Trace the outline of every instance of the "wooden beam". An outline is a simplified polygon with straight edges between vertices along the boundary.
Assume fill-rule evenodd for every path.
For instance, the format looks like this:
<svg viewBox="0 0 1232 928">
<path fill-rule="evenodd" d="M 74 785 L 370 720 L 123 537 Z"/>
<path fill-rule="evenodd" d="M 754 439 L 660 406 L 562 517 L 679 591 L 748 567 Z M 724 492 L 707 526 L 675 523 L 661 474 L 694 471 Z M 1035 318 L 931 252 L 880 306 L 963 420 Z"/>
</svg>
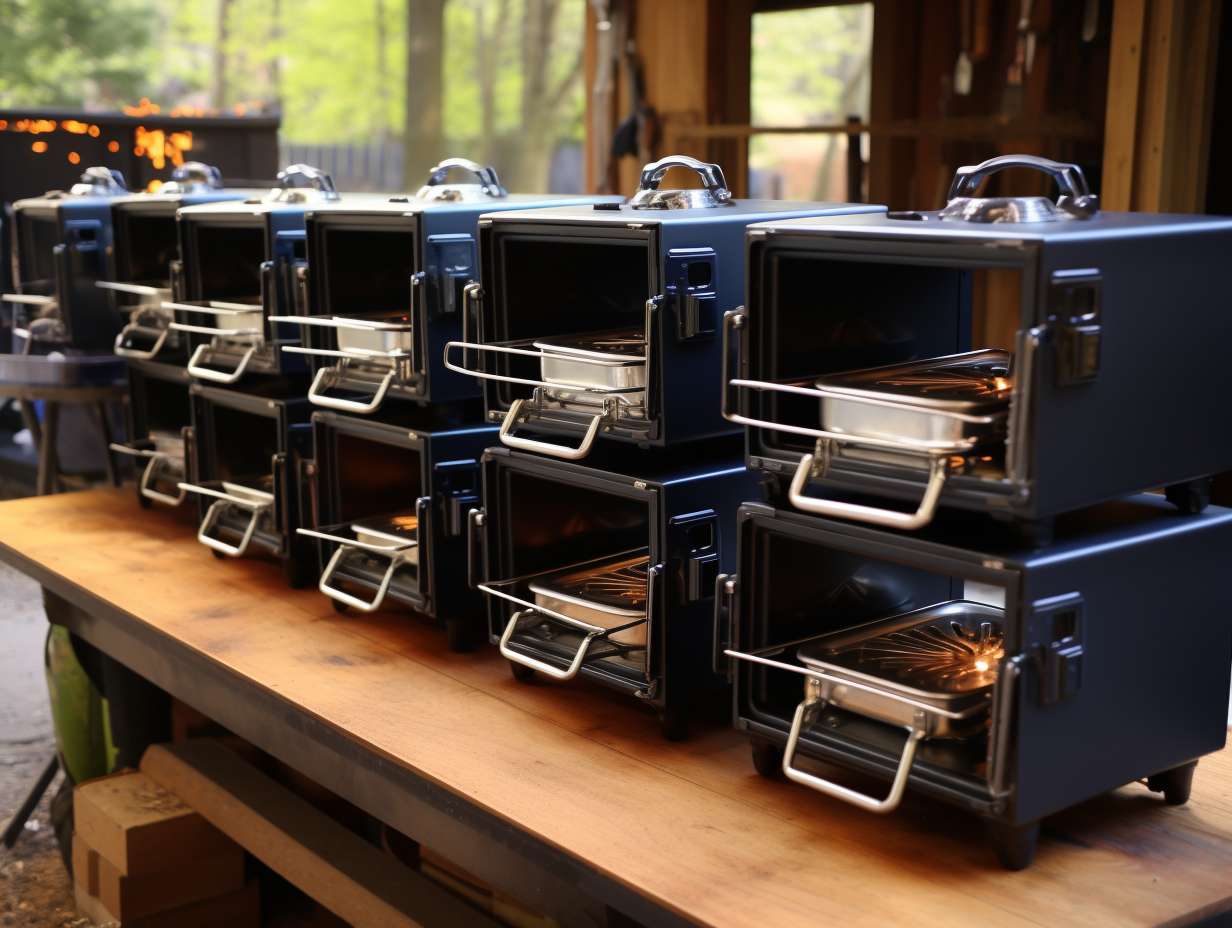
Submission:
<svg viewBox="0 0 1232 928">
<path fill-rule="evenodd" d="M 140 764 L 143 772 L 184 802 L 239 845 L 339 917 L 356 926 L 478 925 L 496 924 L 420 874 L 383 853 L 244 761 L 227 747 L 211 739 L 196 739 L 173 745 L 156 745 L 148 749 Z"/>
</svg>

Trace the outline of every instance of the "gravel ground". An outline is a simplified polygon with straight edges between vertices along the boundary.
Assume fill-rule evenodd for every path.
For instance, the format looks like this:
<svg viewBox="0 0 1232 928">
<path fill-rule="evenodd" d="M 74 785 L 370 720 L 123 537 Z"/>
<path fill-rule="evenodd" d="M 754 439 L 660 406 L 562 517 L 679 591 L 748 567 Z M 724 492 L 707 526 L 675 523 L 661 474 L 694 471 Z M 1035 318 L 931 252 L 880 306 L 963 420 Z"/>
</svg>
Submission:
<svg viewBox="0 0 1232 928">
<path fill-rule="evenodd" d="M 43 644 L 47 628 L 38 585 L 4 565 L 0 565 L 0 684 L 0 821 L 7 823 L 54 752 L 55 748 L 42 665 Z M 90 926 L 91 921 L 76 917 L 70 880 L 64 868 L 50 823 L 48 803 L 58 785 L 58 779 L 47 792 L 14 850 L 0 849 L 0 924 L 6 928 L 48 928 L 64 926 Z"/>
</svg>

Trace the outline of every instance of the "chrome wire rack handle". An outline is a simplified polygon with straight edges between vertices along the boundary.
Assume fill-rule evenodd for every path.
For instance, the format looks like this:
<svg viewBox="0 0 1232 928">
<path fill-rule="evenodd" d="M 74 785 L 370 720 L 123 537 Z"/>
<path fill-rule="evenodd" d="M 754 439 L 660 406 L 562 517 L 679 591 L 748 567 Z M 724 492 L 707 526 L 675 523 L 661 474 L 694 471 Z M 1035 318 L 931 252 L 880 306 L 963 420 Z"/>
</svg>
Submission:
<svg viewBox="0 0 1232 928">
<path fill-rule="evenodd" d="M 948 460 L 936 454 L 929 459 L 929 475 L 924 494 L 915 512 L 904 512 L 848 502 L 805 495 L 804 490 L 822 457 L 811 453 L 803 455 L 789 487 L 788 497 L 792 505 L 804 512 L 826 516 L 850 519 L 884 527 L 905 530 L 914 530 L 929 524 L 934 516 L 948 473 Z"/>
<path fill-rule="evenodd" d="M 203 301 L 199 304 L 171 301 L 161 302 L 161 308 L 176 313 L 195 313 L 223 317 L 232 317 L 248 315 L 254 315 L 259 317 L 263 308 L 259 305 L 217 300 Z"/>
<path fill-rule="evenodd" d="M 571 680 L 577 675 L 592 645 L 613 635 L 648 623 L 650 613 L 639 619 L 609 628 L 594 625 L 526 600 L 499 589 L 500 585 L 513 585 L 525 577 L 506 581 L 478 583 L 477 588 L 485 593 L 508 601 L 523 607 L 512 614 L 499 641 L 499 652 L 508 660 L 539 671 L 552 678 L 563 681 Z M 568 666 L 563 669 L 510 648 L 510 642 L 522 621 L 535 616 L 550 618 L 583 633 L 585 637 Z M 646 601 L 648 611 L 652 608 L 657 567 L 648 569 Z"/>
<path fill-rule="evenodd" d="M 158 355 L 166 343 L 172 330 L 169 325 L 159 328 L 142 325 L 136 322 L 128 322 L 117 335 L 113 347 L 114 353 L 118 356 L 143 360 L 150 360 Z M 150 348 L 144 350 L 131 347 L 132 337 L 139 333 L 145 335 L 152 335 L 155 339 Z"/>
<path fill-rule="evenodd" d="M 590 452 L 602 425 L 614 423 L 618 415 L 618 404 L 611 398 L 605 398 L 602 412 L 592 416 L 579 445 L 572 447 L 516 435 L 514 431 L 519 425 L 541 417 L 540 407 L 542 403 L 540 388 L 536 388 L 535 395 L 531 400 L 517 399 L 511 405 L 502 422 L 499 433 L 500 442 L 508 447 L 540 453 L 561 459 L 573 461 L 584 459 Z"/>
<path fill-rule="evenodd" d="M 811 720 L 828 702 L 820 694 L 812 695 L 812 691 L 819 688 L 815 681 L 809 681 L 810 696 L 797 706 L 783 756 L 782 771 L 789 780 L 873 813 L 884 814 L 894 811 L 901 803 L 919 742 L 924 738 L 922 713 L 917 713 L 917 722 L 907 728 L 907 736 L 888 795 L 880 799 L 799 769 L 793 765 L 800 736 L 806 720 Z"/>
<path fill-rule="evenodd" d="M 465 366 L 465 352 L 472 351 L 540 359 L 545 358 L 545 352 L 538 349 L 527 349 L 507 345 L 460 341 L 450 341 L 445 344 L 443 361 L 446 368 L 452 371 L 481 379 L 498 381 L 513 384 L 596 395 L 616 395 L 645 392 L 645 386 L 611 388 L 561 381 L 545 381 L 493 373 Z M 607 361 L 599 359 L 571 358 L 574 363 L 599 367 L 633 366 L 639 361 Z M 456 364 L 449 358 L 453 350 L 463 350 L 463 364 Z"/>
<path fill-rule="evenodd" d="M 247 551 L 261 517 L 270 511 L 274 503 L 274 495 L 258 491 L 248 491 L 254 494 L 252 498 L 233 495 L 211 488 L 181 481 L 177 486 L 184 491 L 215 498 L 200 525 L 197 537 L 198 541 L 210 548 L 231 557 L 240 557 Z M 244 509 L 251 513 L 238 545 L 231 545 L 210 534 L 226 511 L 232 508 Z"/>
<path fill-rule="evenodd" d="M 320 592 L 332 599 L 368 613 L 378 610 L 382 605 L 396 571 L 407 563 L 406 559 L 411 550 L 418 547 L 418 540 L 409 540 L 405 543 L 383 546 L 315 530 L 299 528 L 297 534 L 336 543 L 336 548 L 319 580 L 318 588 Z M 369 554 L 388 558 L 389 562 L 373 598 L 366 600 L 346 592 L 330 583 L 345 558 L 354 551 L 363 551 Z"/>
<path fill-rule="evenodd" d="M 196 378 L 224 384 L 231 384 L 240 380 L 246 371 L 249 364 L 258 349 L 258 345 L 253 345 L 246 348 L 235 368 L 229 372 L 221 371 L 205 366 L 204 362 L 207 354 L 212 350 L 209 344 L 200 344 L 194 351 L 186 367 L 189 374 Z"/>
<path fill-rule="evenodd" d="M 95 285 L 101 289 L 152 299 L 149 301 L 143 300 L 138 306 L 142 308 L 147 308 L 154 305 L 160 305 L 171 297 L 170 288 L 119 281 L 96 280 Z"/>
<path fill-rule="evenodd" d="M 363 415 L 371 414 L 381 406 L 394 379 L 397 370 L 391 368 L 382 377 L 368 400 L 351 400 L 329 395 L 326 391 L 344 380 L 345 368 L 341 365 L 320 367 L 315 376 L 307 394 L 310 403 L 320 407 Z"/>
<path fill-rule="evenodd" d="M 732 658 L 798 674 L 807 678 L 806 697 L 796 708 L 784 751 L 782 770 L 788 779 L 871 812 L 886 813 L 893 811 L 900 804 L 914 759 L 918 743 L 932 731 L 931 719 L 940 718 L 955 720 L 965 719 L 970 712 L 957 712 L 936 707 L 891 691 L 835 676 L 824 671 L 774 660 L 757 653 L 726 649 L 723 653 Z M 793 763 L 806 722 L 812 721 L 820 710 L 831 701 L 832 695 L 839 688 L 875 694 L 879 699 L 891 700 L 911 707 L 914 711 L 912 724 L 906 727 L 908 734 L 888 795 L 881 800 L 796 768 Z"/>
<path fill-rule="evenodd" d="M 186 497 L 186 491 L 177 483 L 180 492 L 175 496 L 163 493 L 155 488 L 156 477 L 176 459 L 165 451 L 135 448 L 127 444 L 112 442 L 109 446 L 111 451 L 125 455 L 147 459 L 139 485 L 139 492 L 146 498 L 174 507 L 179 506 Z M 182 464 L 179 470 L 182 477 Z"/>
</svg>

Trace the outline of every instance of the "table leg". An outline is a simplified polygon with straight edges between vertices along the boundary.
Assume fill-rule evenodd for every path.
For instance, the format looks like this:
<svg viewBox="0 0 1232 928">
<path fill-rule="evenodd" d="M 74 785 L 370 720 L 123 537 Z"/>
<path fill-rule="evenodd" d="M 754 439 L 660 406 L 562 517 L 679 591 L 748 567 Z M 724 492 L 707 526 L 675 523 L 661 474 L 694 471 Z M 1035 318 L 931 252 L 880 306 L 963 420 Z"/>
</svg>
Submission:
<svg viewBox="0 0 1232 928">
<path fill-rule="evenodd" d="M 107 476 L 114 487 L 120 487 L 120 479 L 115 463 L 115 459 L 110 447 L 112 442 L 112 434 L 107 403 L 101 401 L 95 405 L 103 442 Z"/>
<path fill-rule="evenodd" d="M 58 435 L 59 402 L 46 401 L 44 405 L 44 420 L 42 424 L 39 446 L 39 457 L 37 479 L 37 495 L 47 495 L 57 491 L 59 482 L 59 473 L 56 443 Z"/>
<path fill-rule="evenodd" d="M 18 403 L 24 426 L 29 431 L 33 447 L 38 448 L 41 444 L 41 427 L 32 402 L 26 399 L 20 399 Z"/>
</svg>

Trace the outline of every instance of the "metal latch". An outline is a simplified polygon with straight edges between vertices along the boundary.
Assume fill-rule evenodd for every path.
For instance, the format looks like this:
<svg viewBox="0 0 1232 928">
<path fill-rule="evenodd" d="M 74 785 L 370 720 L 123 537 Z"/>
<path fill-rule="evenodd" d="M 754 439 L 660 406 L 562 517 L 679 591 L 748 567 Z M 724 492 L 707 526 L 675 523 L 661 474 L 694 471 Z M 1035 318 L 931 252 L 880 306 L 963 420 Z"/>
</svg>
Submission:
<svg viewBox="0 0 1232 928">
<path fill-rule="evenodd" d="M 1080 594 L 1073 593 L 1034 602 L 1032 610 L 1031 635 L 1038 661 L 1039 679 L 1039 703 L 1046 706 L 1058 704 L 1074 696 L 1081 687 L 1085 654 L 1081 640 L 1083 603 Z"/>
<path fill-rule="evenodd" d="M 1056 382 L 1061 386 L 1089 382 L 1098 376 L 1101 363 L 1102 323 L 1102 277 L 1098 269 L 1084 269 L 1057 271 L 1052 274 L 1049 307 L 1049 323 L 1054 329 L 1057 349 Z"/>
<path fill-rule="evenodd" d="M 475 460 L 458 460 L 439 463 L 435 467 L 434 491 L 444 502 L 445 534 L 450 537 L 458 537 L 465 533 L 469 511 L 479 504 L 479 467 Z"/>
<path fill-rule="evenodd" d="M 665 293 L 675 312 L 676 334 L 678 341 L 702 337 L 713 337 L 717 331 L 718 323 L 717 279 L 717 256 L 713 248 L 670 249 L 665 260 L 666 282 Z"/>
<path fill-rule="evenodd" d="M 680 578 L 681 601 L 685 604 L 698 602 L 712 595 L 719 570 L 719 530 L 718 517 L 714 510 L 709 509 L 674 517 L 668 521 L 672 532 L 672 557 L 680 566 L 681 574 Z"/>
</svg>

